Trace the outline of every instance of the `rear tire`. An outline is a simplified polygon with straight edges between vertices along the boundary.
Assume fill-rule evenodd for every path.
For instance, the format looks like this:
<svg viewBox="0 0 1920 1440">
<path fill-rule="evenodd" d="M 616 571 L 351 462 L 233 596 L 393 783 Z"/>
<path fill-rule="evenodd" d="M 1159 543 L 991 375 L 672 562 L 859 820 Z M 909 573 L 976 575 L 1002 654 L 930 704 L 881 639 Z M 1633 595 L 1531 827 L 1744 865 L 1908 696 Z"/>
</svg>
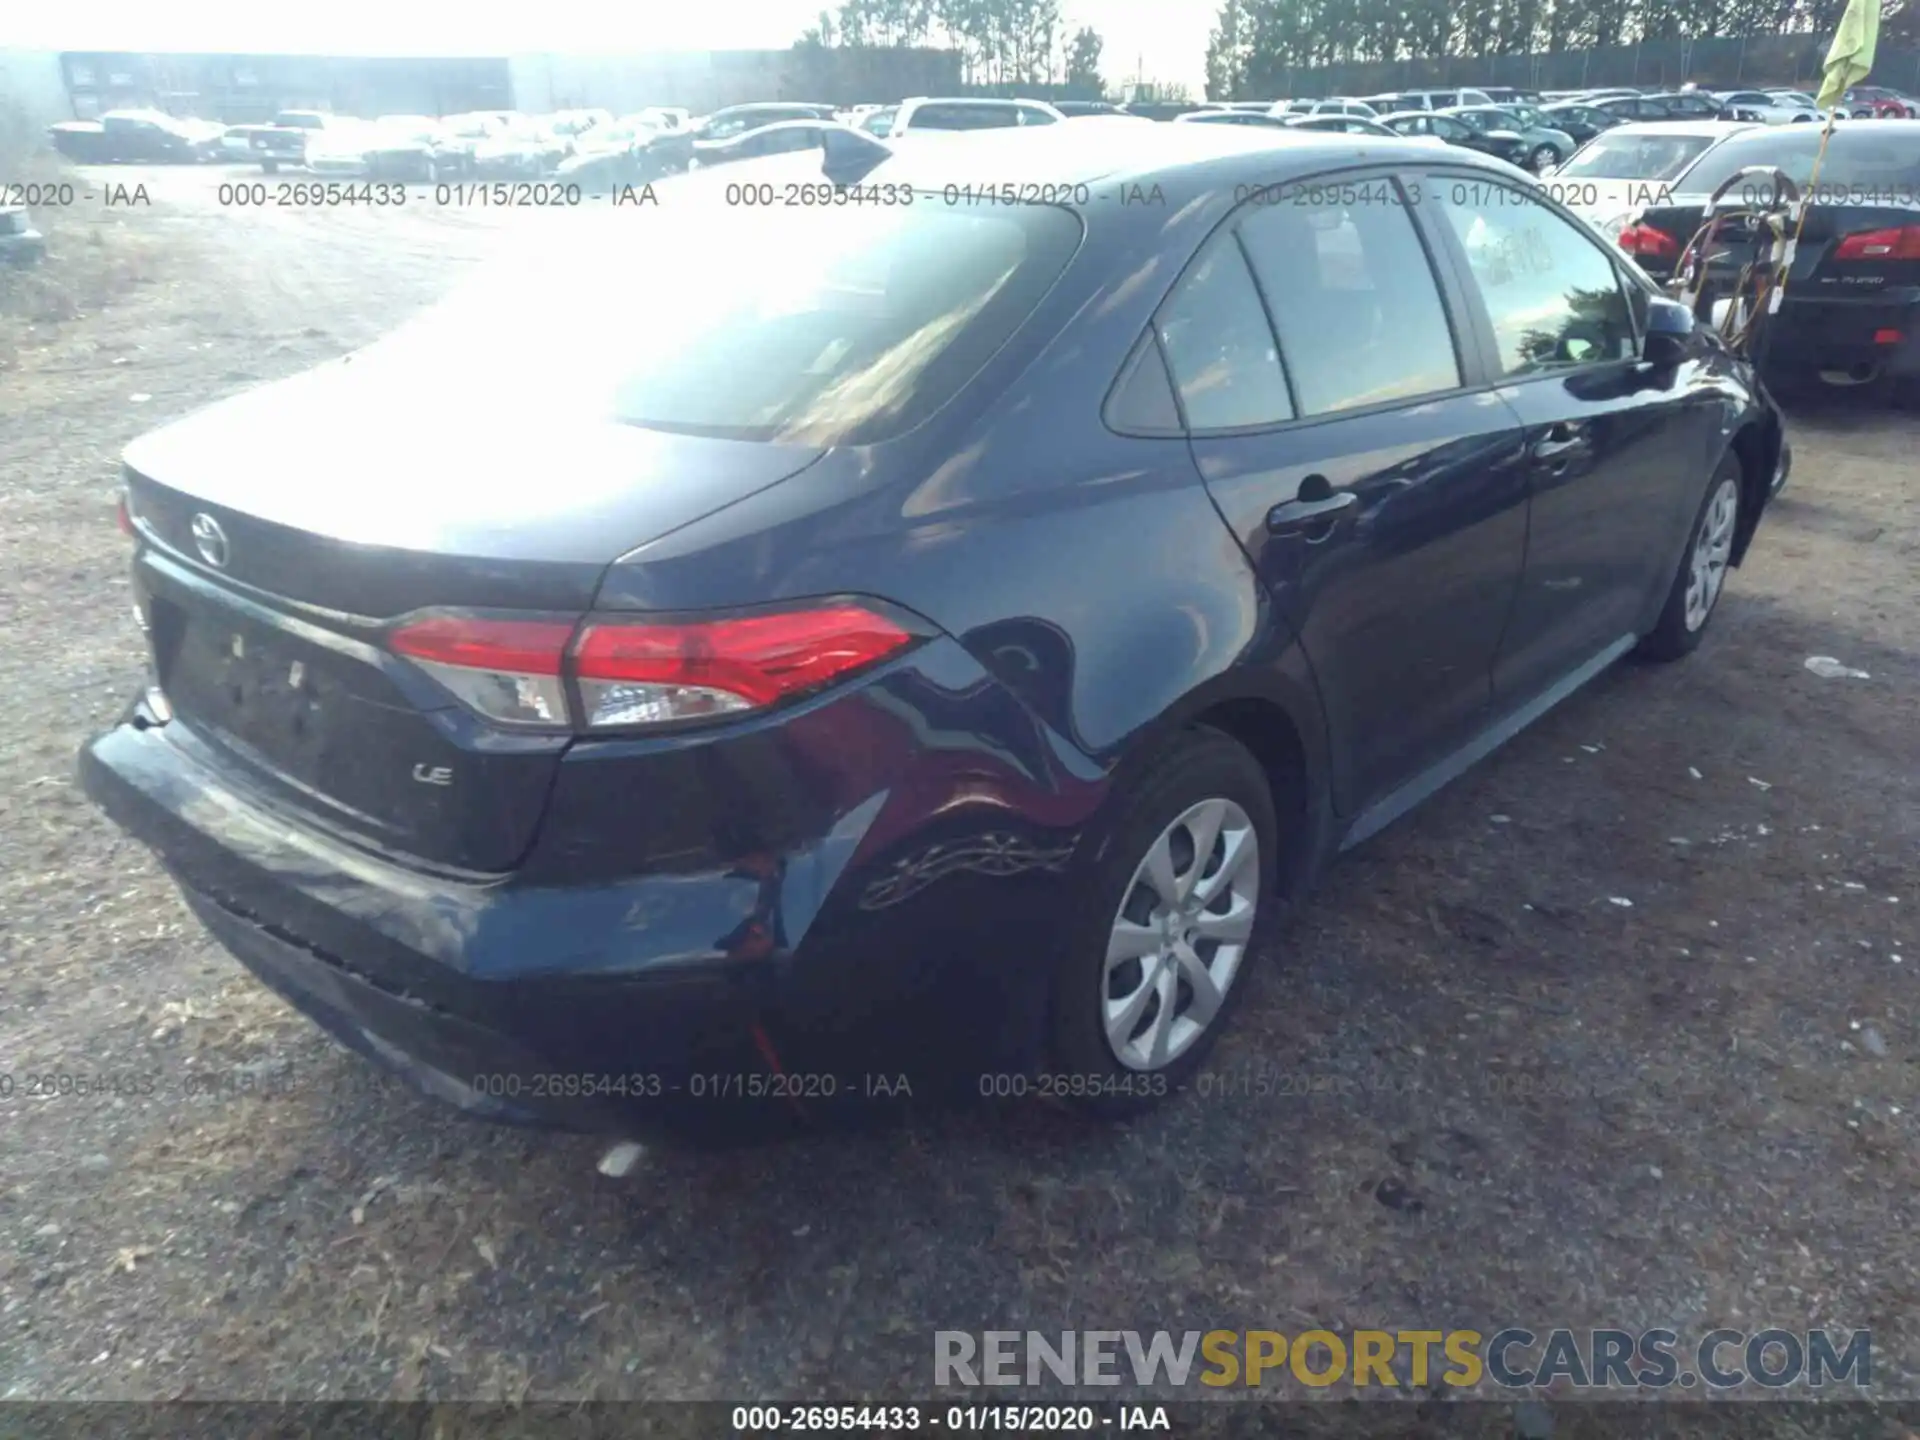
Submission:
<svg viewBox="0 0 1920 1440">
<path fill-rule="evenodd" d="M 1274 913 L 1279 839 L 1273 801 L 1265 771 L 1243 746 L 1218 731 L 1197 729 L 1181 733 L 1114 802 L 1114 814 L 1074 885 L 1075 915 L 1068 943 L 1056 966 L 1051 995 L 1050 1061 L 1060 1083 L 1050 1088 L 1091 1114 L 1114 1117 L 1141 1112 L 1180 1090 L 1198 1069 L 1239 1003 L 1265 921 Z"/>
<path fill-rule="evenodd" d="M 1529 154 L 1527 168 L 1536 173 L 1542 170 L 1548 165 L 1558 163 L 1560 158 L 1557 147 L 1544 143 L 1534 148 Z"/>
<path fill-rule="evenodd" d="M 1687 545 L 1656 627 L 1640 642 L 1639 653 L 1660 663 L 1675 660 L 1691 653 L 1699 645 L 1717 609 L 1730 565 L 1731 550 L 1741 517 L 1743 472 L 1737 455 L 1729 452 L 1716 468 L 1690 530 Z"/>
</svg>

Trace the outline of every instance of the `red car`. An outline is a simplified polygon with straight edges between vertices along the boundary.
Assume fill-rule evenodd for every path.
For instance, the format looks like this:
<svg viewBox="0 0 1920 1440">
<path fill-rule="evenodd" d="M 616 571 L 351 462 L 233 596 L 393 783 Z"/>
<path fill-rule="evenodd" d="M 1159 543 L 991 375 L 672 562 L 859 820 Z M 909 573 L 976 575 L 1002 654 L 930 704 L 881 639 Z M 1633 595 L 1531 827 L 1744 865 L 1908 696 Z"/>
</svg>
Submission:
<svg viewBox="0 0 1920 1440">
<path fill-rule="evenodd" d="M 1874 86 L 1861 86 L 1850 89 L 1843 94 L 1841 101 L 1841 112 L 1849 118 L 1920 118 L 1920 102 L 1891 89 Z"/>
</svg>

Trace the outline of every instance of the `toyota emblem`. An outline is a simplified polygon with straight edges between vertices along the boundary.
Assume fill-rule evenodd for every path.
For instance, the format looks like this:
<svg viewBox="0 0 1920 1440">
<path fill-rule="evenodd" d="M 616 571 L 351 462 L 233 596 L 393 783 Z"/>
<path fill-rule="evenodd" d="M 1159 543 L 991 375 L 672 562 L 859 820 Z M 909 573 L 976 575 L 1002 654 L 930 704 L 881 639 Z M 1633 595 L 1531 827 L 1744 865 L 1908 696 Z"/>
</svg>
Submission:
<svg viewBox="0 0 1920 1440">
<path fill-rule="evenodd" d="M 196 513 L 191 521 L 191 532 L 199 554 L 206 563 L 215 568 L 224 569 L 228 564 L 230 553 L 229 541 L 222 527 L 210 514 Z"/>
</svg>

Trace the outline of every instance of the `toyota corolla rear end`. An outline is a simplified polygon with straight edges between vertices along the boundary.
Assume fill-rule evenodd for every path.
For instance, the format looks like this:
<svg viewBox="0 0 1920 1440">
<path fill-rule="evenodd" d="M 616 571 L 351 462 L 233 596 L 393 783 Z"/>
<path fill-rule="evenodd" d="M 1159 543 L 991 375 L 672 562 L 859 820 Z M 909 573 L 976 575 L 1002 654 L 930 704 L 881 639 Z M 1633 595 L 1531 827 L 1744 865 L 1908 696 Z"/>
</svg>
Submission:
<svg viewBox="0 0 1920 1440">
<path fill-rule="evenodd" d="M 629 1132 L 653 1119 L 710 1129 L 721 1116 L 872 1098 L 964 1036 L 969 1004 L 993 1007 L 987 1024 L 1020 1035 L 997 993 L 943 964 L 957 947 L 985 967 L 1010 964 L 965 876 L 1047 875 L 1099 794 L 962 645 L 889 597 L 840 588 L 740 602 L 754 577 L 730 574 L 732 604 L 680 603 L 644 559 L 697 521 L 776 524 L 797 484 L 856 495 L 876 451 L 865 442 L 909 430 L 1013 334 L 1074 253 L 1078 221 L 922 208 L 818 211 L 818 244 L 787 245 L 776 265 L 753 229 L 699 231 L 649 216 L 653 264 L 635 267 L 635 229 L 565 242 L 580 283 L 477 281 L 472 294 L 367 351 L 215 406 L 137 441 L 126 454 L 126 514 L 152 684 L 80 758 L 87 793 L 166 864 L 199 919 L 252 971 L 347 1045 L 466 1110 L 497 1119 Z M 941 830 L 958 797 L 992 793 L 999 828 Z M 642 304 L 594 278 L 597 252 L 615 278 L 672 277 Z"/>
</svg>

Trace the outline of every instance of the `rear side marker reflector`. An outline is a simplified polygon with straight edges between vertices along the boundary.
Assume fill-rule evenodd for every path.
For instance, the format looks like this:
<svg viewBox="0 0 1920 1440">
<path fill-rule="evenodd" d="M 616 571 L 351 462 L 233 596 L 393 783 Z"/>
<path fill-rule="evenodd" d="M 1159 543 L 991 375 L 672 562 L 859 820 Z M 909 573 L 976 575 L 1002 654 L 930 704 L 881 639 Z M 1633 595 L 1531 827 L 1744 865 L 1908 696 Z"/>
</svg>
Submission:
<svg viewBox="0 0 1920 1440">
<path fill-rule="evenodd" d="M 538 728 L 623 729 L 748 713 L 823 687 L 907 649 L 917 637 L 896 622 L 858 604 L 842 603 L 779 612 L 686 621 L 640 621 L 608 615 L 574 619 L 495 619 L 448 614 L 428 616 L 403 625 L 388 636 L 392 650 L 417 662 L 472 709 L 501 724 Z M 569 684 L 577 688 L 581 711 L 575 713 L 569 697 Z"/>
</svg>

